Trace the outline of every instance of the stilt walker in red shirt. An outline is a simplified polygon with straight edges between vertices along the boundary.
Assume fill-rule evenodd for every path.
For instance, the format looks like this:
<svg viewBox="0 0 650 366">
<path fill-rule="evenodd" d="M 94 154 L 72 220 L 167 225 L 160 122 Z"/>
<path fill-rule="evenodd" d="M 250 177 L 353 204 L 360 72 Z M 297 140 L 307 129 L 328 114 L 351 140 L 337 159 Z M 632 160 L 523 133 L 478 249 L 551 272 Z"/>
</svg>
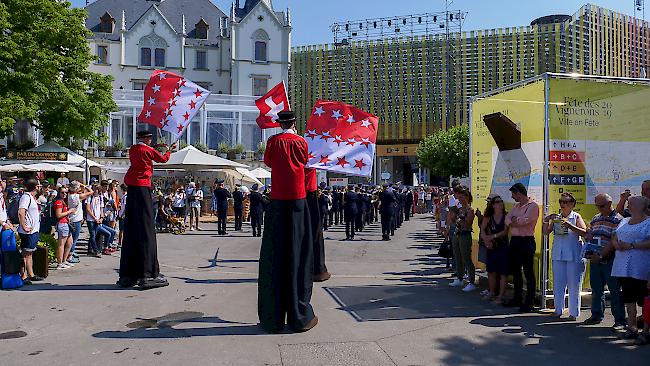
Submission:
<svg viewBox="0 0 650 366">
<path fill-rule="evenodd" d="M 150 146 L 152 141 L 152 133 L 140 130 L 137 134 L 138 143 L 130 147 L 129 156 L 131 165 L 125 176 L 124 181 L 128 188 L 125 213 L 125 222 L 122 251 L 120 261 L 119 279 L 117 283 L 120 287 L 132 287 L 137 284 L 141 289 L 145 289 L 168 286 L 168 281 L 159 273 L 159 265 L 157 257 L 157 246 L 152 197 L 151 179 L 153 172 L 153 162 L 164 163 L 168 161 L 170 156 L 169 150 L 163 154 Z M 170 148 L 175 149 L 175 143 Z"/>
<path fill-rule="evenodd" d="M 265 222 L 259 265 L 258 296 L 258 314 L 261 327 L 270 332 L 278 332 L 283 330 L 286 324 L 295 332 L 307 331 L 319 323 L 310 303 L 313 283 L 313 243 L 309 210 L 307 206 L 305 184 L 305 165 L 308 160 L 308 145 L 304 138 L 295 134 L 295 113 L 288 111 L 278 113 L 278 119 L 283 131 L 268 140 L 265 155 L 265 164 L 272 169 L 272 180 L 271 201 Z"/>
</svg>

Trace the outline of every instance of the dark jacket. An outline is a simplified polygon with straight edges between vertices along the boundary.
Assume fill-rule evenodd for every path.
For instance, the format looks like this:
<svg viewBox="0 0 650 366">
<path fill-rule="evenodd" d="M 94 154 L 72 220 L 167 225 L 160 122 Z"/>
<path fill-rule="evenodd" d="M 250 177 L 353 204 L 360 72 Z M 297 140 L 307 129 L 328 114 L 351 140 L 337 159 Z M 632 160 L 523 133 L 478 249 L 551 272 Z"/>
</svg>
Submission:
<svg viewBox="0 0 650 366">
<path fill-rule="evenodd" d="M 394 191 L 384 191 L 379 193 L 380 209 L 380 213 L 386 215 L 390 215 L 394 214 L 395 210 L 396 198 Z"/>
<path fill-rule="evenodd" d="M 224 188 L 218 188 L 214 190 L 214 195 L 216 199 L 217 209 L 219 211 L 227 210 L 228 206 L 228 198 L 231 198 L 232 196 L 230 192 Z"/>
<path fill-rule="evenodd" d="M 252 192 L 249 197 L 250 203 L 250 211 L 251 215 L 257 215 L 261 216 L 263 214 L 264 210 L 263 199 L 262 195 L 258 192 Z"/>
<path fill-rule="evenodd" d="M 345 193 L 344 198 L 344 210 L 346 217 L 349 217 L 353 215 L 357 215 L 358 214 L 358 210 L 359 198 L 358 194 L 355 192 L 350 191 L 350 192 Z"/>
<path fill-rule="evenodd" d="M 242 210 L 243 208 L 243 206 L 244 196 L 242 192 L 238 190 L 235 190 L 232 195 L 234 203 L 234 209 L 238 210 Z"/>
</svg>

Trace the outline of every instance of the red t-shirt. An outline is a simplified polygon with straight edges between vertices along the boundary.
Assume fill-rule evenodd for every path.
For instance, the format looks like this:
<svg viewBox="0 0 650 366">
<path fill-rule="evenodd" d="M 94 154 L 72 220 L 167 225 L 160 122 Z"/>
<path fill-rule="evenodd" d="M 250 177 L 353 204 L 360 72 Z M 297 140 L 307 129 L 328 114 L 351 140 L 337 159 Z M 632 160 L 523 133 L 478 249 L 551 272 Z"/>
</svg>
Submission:
<svg viewBox="0 0 650 366">
<path fill-rule="evenodd" d="M 294 200 L 305 199 L 306 195 L 305 176 L 305 165 L 308 161 L 308 146 L 306 140 L 302 137 L 290 132 L 285 132 L 272 136 L 268 141 L 264 158 L 265 164 L 272 169 L 272 182 L 271 199 L 278 200 Z"/>
<path fill-rule="evenodd" d="M 68 207 L 64 200 L 60 199 L 57 199 L 53 204 L 53 209 L 55 213 L 57 209 L 61 209 L 62 213 L 68 210 Z M 58 221 L 59 224 L 67 224 L 68 222 L 68 218 L 69 217 L 65 216 L 61 218 Z"/>
<path fill-rule="evenodd" d="M 127 186 L 132 186 L 151 187 L 151 178 L 153 174 L 153 162 L 165 163 L 169 160 L 170 152 L 168 151 L 163 155 L 155 149 L 143 143 L 139 143 L 130 147 L 129 153 L 129 157 L 131 165 L 125 175 L 124 182 Z"/>
</svg>

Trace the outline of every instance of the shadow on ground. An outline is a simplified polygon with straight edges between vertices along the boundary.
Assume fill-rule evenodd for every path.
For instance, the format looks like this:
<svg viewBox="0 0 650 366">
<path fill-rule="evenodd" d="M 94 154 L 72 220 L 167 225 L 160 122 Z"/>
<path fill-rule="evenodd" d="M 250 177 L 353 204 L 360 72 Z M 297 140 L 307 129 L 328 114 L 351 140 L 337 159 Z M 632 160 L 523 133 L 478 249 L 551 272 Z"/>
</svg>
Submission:
<svg viewBox="0 0 650 366">
<path fill-rule="evenodd" d="M 635 347 L 628 341 L 617 340 L 616 334 L 611 328 L 602 326 L 590 327 L 558 320 L 545 315 L 511 315 L 506 317 L 484 317 L 473 320 L 469 323 L 492 328 L 501 328 L 502 336 L 452 337 L 434 341 L 434 347 L 445 350 L 447 354 L 443 359 L 443 364 L 494 366 L 507 364 L 546 365 L 552 364 L 565 365 L 571 364 L 578 365 L 585 364 L 585 353 L 598 353 L 598 363 L 588 362 L 592 365 L 640 365 L 643 359 L 650 357 L 650 347 Z"/>
</svg>

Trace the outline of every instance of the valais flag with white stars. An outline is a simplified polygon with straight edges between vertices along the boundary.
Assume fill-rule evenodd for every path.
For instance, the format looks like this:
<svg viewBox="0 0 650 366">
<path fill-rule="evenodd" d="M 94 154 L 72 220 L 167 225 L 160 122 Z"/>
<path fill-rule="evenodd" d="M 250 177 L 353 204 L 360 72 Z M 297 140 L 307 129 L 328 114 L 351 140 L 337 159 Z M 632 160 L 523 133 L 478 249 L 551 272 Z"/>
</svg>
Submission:
<svg viewBox="0 0 650 366">
<path fill-rule="evenodd" d="M 311 113 L 306 132 L 304 136 L 308 143 L 309 151 L 309 160 L 307 167 L 334 172 L 367 177 L 371 176 L 375 154 L 378 125 L 378 117 L 347 104 L 340 102 L 318 100 Z"/>
<path fill-rule="evenodd" d="M 186 79 L 169 71 L 154 70 L 144 91 L 144 105 L 139 118 L 139 122 L 150 124 L 170 133 L 178 139 L 182 135 L 184 130 L 209 96 L 211 92 Z"/>
</svg>

